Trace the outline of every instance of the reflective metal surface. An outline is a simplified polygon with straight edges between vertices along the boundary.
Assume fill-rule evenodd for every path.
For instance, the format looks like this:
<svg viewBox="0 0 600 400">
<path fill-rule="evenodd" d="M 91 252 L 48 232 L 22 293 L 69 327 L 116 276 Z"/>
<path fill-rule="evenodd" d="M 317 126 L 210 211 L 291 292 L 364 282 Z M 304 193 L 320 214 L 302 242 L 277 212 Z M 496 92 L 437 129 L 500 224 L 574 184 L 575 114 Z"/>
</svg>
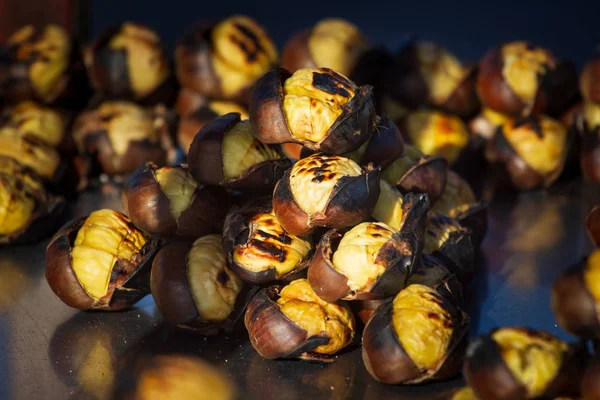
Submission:
<svg viewBox="0 0 600 400">
<path fill-rule="evenodd" d="M 140 352 L 196 354 L 222 367 L 234 378 L 244 399 L 407 399 L 432 399 L 436 393 L 460 384 L 460 380 L 417 387 L 397 387 L 378 384 L 368 376 L 360 360 L 360 350 L 355 348 L 339 356 L 335 363 L 326 366 L 298 361 L 269 361 L 261 359 L 252 349 L 242 324 L 237 331 L 227 336 L 204 338 L 175 331 L 164 325 L 149 295 L 132 310 L 118 313 L 78 312 L 65 306 L 53 295 L 44 278 L 44 253 L 47 241 L 34 245 L 0 249 L 0 399 L 37 399 L 106 398 L 115 377 L 115 366 L 122 355 Z M 548 331 L 564 338 L 571 339 L 555 323 L 549 305 L 549 294 L 554 277 L 592 249 L 583 227 L 584 216 L 592 204 L 600 201 L 600 189 L 573 183 L 546 193 L 528 193 L 509 200 L 495 201 L 490 208 L 490 230 L 483 246 L 484 256 L 478 276 L 469 289 L 468 310 L 472 317 L 472 333 L 483 333 L 497 326 L 521 324 Z M 120 209 L 119 193 L 84 193 L 69 212 L 71 217 L 84 215 L 97 208 L 108 207 Z"/>
</svg>

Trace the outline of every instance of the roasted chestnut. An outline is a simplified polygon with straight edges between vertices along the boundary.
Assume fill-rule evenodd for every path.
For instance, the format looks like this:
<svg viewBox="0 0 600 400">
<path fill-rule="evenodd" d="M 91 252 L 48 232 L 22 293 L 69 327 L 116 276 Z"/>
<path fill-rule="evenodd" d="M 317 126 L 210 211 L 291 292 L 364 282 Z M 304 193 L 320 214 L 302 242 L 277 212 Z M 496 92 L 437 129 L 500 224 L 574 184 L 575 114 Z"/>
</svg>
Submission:
<svg viewBox="0 0 600 400">
<path fill-rule="evenodd" d="M 546 49 L 521 41 L 515 41 L 503 44 L 500 48 L 492 49 L 486 53 L 480 62 L 477 78 L 477 88 L 480 99 L 484 105 L 496 111 L 516 117 L 542 113 L 551 115 L 562 112 L 577 95 L 577 76 L 574 66 L 569 63 L 559 61 Z"/>
<path fill-rule="evenodd" d="M 189 237 L 196 238 L 211 233 L 220 232 L 230 204 L 230 198 L 226 191 L 220 187 L 206 186 L 195 182 L 186 166 L 158 168 L 154 163 L 147 163 L 138 168 L 129 178 L 123 190 L 122 201 L 125 212 L 136 226 L 152 235 Z"/>
<path fill-rule="evenodd" d="M 202 23 L 180 38 L 175 50 L 176 72 L 177 77 L 182 86 L 210 98 L 236 101 L 243 104 L 248 102 L 248 94 L 251 88 L 259 78 L 274 67 L 278 60 L 277 48 L 264 28 L 251 18 L 241 15 L 236 15 L 225 19 L 216 24 L 208 23 Z"/>
<path fill-rule="evenodd" d="M 426 286 L 436 290 L 440 294 L 453 304 L 457 306 L 462 306 L 463 302 L 463 286 L 460 279 L 465 273 L 452 263 L 448 263 L 437 257 L 424 253 L 420 260 L 413 267 L 405 282 L 405 287 L 414 284 L 418 284 Z"/>
<path fill-rule="evenodd" d="M 600 204 L 592 208 L 588 213 L 586 219 L 586 230 L 589 236 L 592 241 L 596 246 L 596 247 L 600 247 Z"/>
<path fill-rule="evenodd" d="M 228 214 L 223 229 L 223 241 L 224 247 L 230 258 L 231 269 L 244 280 L 253 283 L 260 284 L 282 279 L 288 279 L 307 267 L 313 252 L 313 246 L 311 240 L 289 234 L 285 231 L 275 216 L 272 212 L 272 203 L 270 197 L 256 199 L 240 207 L 233 207 Z"/>
<path fill-rule="evenodd" d="M 298 279 L 284 287 L 274 286 L 261 290 L 252 300 L 248 306 L 244 320 L 252 345 L 261 356 L 268 359 L 285 358 L 297 358 L 312 360 L 324 361 L 350 344 L 353 340 L 355 332 L 355 324 L 353 316 L 348 306 L 341 303 L 328 303 L 320 299 L 314 292 L 306 279 Z"/>
<path fill-rule="evenodd" d="M 402 209 L 402 221 L 399 231 L 382 223 L 368 222 L 361 223 L 344 233 L 334 229 L 329 231 L 323 236 L 309 267 L 308 279 L 315 293 L 322 299 L 329 302 L 343 300 L 380 299 L 395 295 L 404 285 L 406 279 L 414 265 L 421 256 L 426 219 L 429 203 L 426 195 L 417 195 L 409 193 L 403 200 Z"/>
<path fill-rule="evenodd" d="M 408 109 L 415 109 L 425 106 L 429 106 L 445 110 L 450 113 L 462 116 L 468 116 L 474 114 L 478 108 L 479 103 L 475 89 L 476 83 L 476 71 L 474 67 L 469 65 L 464 65 L 451 53 L 437 43 L 421 40 L 413 40 L 403 47 L 395 57 L 394 67 L 390 71 L 387 86 L 392 99 Z"/>
<path fill-rule="evenodd" d="M 61 161 L 60 155 L 56 149 L 48 145 L 37 137 L 27 135 L 23 137 L 18 130 L 0 128 L 0 156 L 6 156 L 14 159 L 24 166 L 30 169 L 47 181 L 59 180 Z"/>
<path fill-rule="evenodd" d="M 369 139 L 376 126 L 375 110 L 371 86 L 358 87 L 346 77 L 328 68 L 311 69 L 307 68 L 296 71 L 292 76 L 286 69 L 276 69 L 265 74 L 257 83 L 251 95 L 249 115 L 258 137 L 263 143 L 279 143 L 292 142 L 301 144 L 312 150 L 332 154 L 342 154 L 357 149 Z"/>
<path fill-rule="evenodd" d="M 397 127 L 389 118 L 376 116 L 376 126 L 371 138 L 358 149 L 343 155 L 361 165 L 367 165 L 370 163 L 380 167 L 385 168 L 403 154 L 404 150 L 404 140 L 400 132 Z"/>
<path fill-rule="evenodd" d="M 380 194 L 372 215 L 375 220 L 383 223 L 395 230 L 400 230 L 406 217 L 404 207 L 404 198 L 400 191 L 386 182 L 387 181 L 380 180 Z"/>
<path fill-rule="evenodd" d="M 491 163 L 495 163 L 509 179 L 511 184 L 518 189 L 527 190 L 543 187 L 547 188 L 558 179 L 563 169 L 571 142 L 569 132 L 561 123 L 547 116 L 537 116 L 508 121 L 498 129 L 486 148 L 486 159 Z"/>
<path fill-rule="evenodd" d="M 493 331 L 489 334 L 472 340 L 468 346 L 464 368 L 464 374 L 468 384 L 472 388 L 478 399 L 486 400 L 554 398 L 560 396 L 577 396 L 579 392 L 579 384 L 587 359 L 587 350 L 582 343 L 571 345 L 547 333 L 523 327 L 505 327 Z"/>
<path fill-rule="evenodd" d="M 582 173 L 586 179 L 592 182 L 600 182 L 600 105 L 589 102 L 585 102 L 580 117 L 575 119 L 575 125 L 580 135 L 581 143 L 580 164 Z"/>
<path fill-rule="evenodd" d="M 202 399 L 225 400 L 233 400 L 237 398 L 237 390 L 234 383 L 228 378 L 226 374 L 198 357 L 174 354 L 164 355 L 144 355 L 121 360 L 115 385 L 113 399 L 117 400 L 122 399 L 153 400 L 157 399 L 170 400 L 197 400 Z"/>
<path fill-rule="evenodd" d="M 110 176 L 129 174 L 146 162 L 154 162 L 159 166 L 163 166 L 171 162 L 175 155 L 173 144 L 168 134 L 165 109 L 161 107 L 146 109 L 130 102 L 115 101 L 101 103 L 97 108 L 80 114 L 74 123 L 73 136 L 80 152 L 85 156 L 90 159 L 90 163 L 97 163 L 103 172 Z"/>
<path fill-rule="evenodd" d="M 474 134 L 482 137 L 487 140 L 492 138 L 498 128 L 511 119 L 509 115 L 503 114 L 484 106 L 479 114 L 469 122 L 469 129 Z"/>
<path fill-rule="evenodd" d="M 282 55 L 282 66 L 291 72 L 304 68 L 329 68 L 349 77 L 362 55 L 370 48 L 369 42 L 355 25 L 343 19 L 335 18 L 327 18 L 320 21 L 311 28 L 300 31 L 291 37 L 283 48 Z"/>
<path fill-rule="evenodd" d="M 105 98 L 135 101 L 147 105 L 151 105 L 168 101 L 175 93 L 169 78 L 170 74 L 169 65 L 165 50 L 157 33 L 145 26 L 131 22 L 126 22 L 109 29 L 95 39 L 85 54 L 85 62 L 93 87 Z"/>
<path fill-rule="evenodd" d="M 290 161 L 282 156 L 277 146 L 271 146 L 261 143 L 256 137 L 252 126 L 248 120 L 242 121 L 238 113 L 230 113 L 217 118 L 204 126 L 195 136 L 188 154 L 188 161 L 190 173 L 200 183 L 212 185 L 219 185 L 240 190 L 251 190 L 255 192 L 271 192 L 276 183 L 281 177 L 284 171 L 291 165 Z"/>
<path fill-rule="evenodd" d="M 30 137 L 39 140 L 52 147 L 57 147 L 62 143 L 65 138 L 67 126 L 66 118 L 57 110 L 29 101 L 19 103 L 14 107 L 5 109 L 0 115 L 0 136 L 13 136 Z"/>
<path fill-rule="evenodd" d="M 600 358 L 597 354 L 589 363 L 587 367 L 583 376 L 581 389 L 582 393 L 582 398 L 586 400 L 596 400 L 600 398 Z"/>
<path fill-rule="evenodd" d="M 579 85 L 580 91 L 585 101 L 600 104 L 600 57 L 596 54 L 594 57 L 586 62 L 581 72 L 579 80 Z"/>
<path fill-rule="evenodd" d="M 221 235 L 213 234 L 201 237 L 194 242 L 175 242 L 167 245 L 159 251 L 153 264 L 151 278 L 151 289 L 156 305 L 167 322 L 180 328 L 191 330 L 199 334 L 208 335 L 216 334 L 222 328 L 229 331 L 244 310 L 249 292 L 242 282 L 228 267 L 227 255 L 223 249 Z"/>
<path fill-rule="evenodd" d="M 413 384 L 452 378 L 458 374 L 462 365 L 463 354 L 466 343 L 469 323 L 469 317 L 432 288 L 418 284 L 412 284 L 399 292 L 394 299 L 380 306 L 374 313 L 364 329 L 362 344 L 362 357 L 367 371 L 379 382 L 393 384 Z"/>
<path fill-rule="evenodd" d="M 273 196 L 273 212 L 285 230 L 292 235 L 302 235 L 308 233 L 315 227 L 341 228 L 355 225 L 368 219 L 372 214 L 380 194 L 379 181 L 379 170 L 368 167 L 363 169 L 353 161 L 344 157 L 317 153 L 296 162 L 292 168 L 286 171 L 281 179 L 277 184 Z"/>
<path fill-rule="evenodd" d="M 149 277 L 152 260 L 158 246 L 158 242 L 150 240 L 132 224 L 128 217 L 119 212 L 107 209 L 92 212 L 89 216 L 74 220 L 57 232 L 48 245 L 46 252 L 46 278 L 50 287 L 61 300 L 69 306 L 80 309 L 116 311 L 128 308 L 150 292 Z"/>
</svg>

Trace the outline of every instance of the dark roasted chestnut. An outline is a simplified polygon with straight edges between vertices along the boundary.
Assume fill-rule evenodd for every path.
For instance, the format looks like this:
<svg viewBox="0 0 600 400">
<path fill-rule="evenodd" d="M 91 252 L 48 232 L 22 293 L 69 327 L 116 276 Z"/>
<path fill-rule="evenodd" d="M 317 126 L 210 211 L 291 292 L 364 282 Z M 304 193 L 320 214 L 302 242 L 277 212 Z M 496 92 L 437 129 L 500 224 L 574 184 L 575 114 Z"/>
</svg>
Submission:
<svg viewBox="0 0 600 400">
<path fill-rule="evenodd" d="M 267 197 L 253 200 L 241 207 L 233 207 L 228 214 L 223 229 L 223 238 L 224 247 L 230 258 L 230 264 L 233 271 L 244 280 L 253 283 L 260 284 L 282 279 L 288 279 L 307 267 L 313 252 L 313 246 L 311 240 L 289 234 L 285 231 L 273 213 L 271 198 Z"/>
<path fill-rule="evenodd" d="M 106 98 L 135 101 L 148 105 L 152 105 L 162 102 L 168 102 L 170 98 L 174 97 L 175 91 L 169 78 L 170 74 L 169 63 L 163 46 L 157 33 L 145 26 L 131 22 L 126 22 L 109 29 L 96 38 L 86 52 L 85 61 L 92 84 L 97 92 Z"/>
<path fill-rule="evenodd" d="M 208 335 L 216 334 L 221 329 L 230 330 L 244 310 L 250 292 L 243 283 L 228 267 L 227 256 L 223 248 L 221 235 L 212 234 L 201 237 L 194 242 L 175 242 L 167 245 L 159 251 L 152 267 L 151 288 L 156 305 L 167 322 L 180 328 L 191 330 L 199 334 Z"/>
<path fill-rule="evenodd" d="M 483 107 L 480 113 L 469 122 L 469 129 L 474 134 L 482 137 L 487 140 L 492 138 L 498 128 L 511 119 L 511 117 L 505 114 L 500 113 L 488 107 Z"/>
<path fill-rule="evenodd" d="M 188 154 L 188 161 L 190 172 L 198 182 L 213 185 L 219 185 L 240 190 L 251 190 L 256 193 L 271 191 L 286 169 L 291 165 L 290 161 L 282 156 L 277 146 L 271 146 L 261 143 L 256 137 L 252 126 L 248 120 L 241 121 L 238 113 L 230 113 L 217 118 L 206 125 L 195 136 Z"/>
<path fill-rule="evenodd" d="M 393 384 L 413 384 L 436 380 L 442 380 L 452 378 L 460 372 L 468 333 L 469 317 L 432 288 L 418 284 L 412 284 L 398 293 L 395 298 L 380 306 L 374 313 L 364 329 L 363 337 L 362 357 L 367 371 L 379 382 Z"/>
<path fill-rule="evenodd" d="M 544 187 L 548 187 L 558 179 L 564 167 L 571 141 L 569 133 L 561 123 L 547 116 L 540 116 L 508 121 L 497 130 L 494 136 L 488 143 L 486 150 L 486 159 L 500 167 L 508 177 L 512 185 L 518 189 L 525 190 Z"/>
<path fill-rule="evenodd" d="M 48 245 L 46 252 L 46 278 L 50 287 L 61 300 L 69 306 L 80 309 L 116 311 L 128 308 L 150 292 L 149 279 L 152 260 L 158 246 L 158 242 L 150 240 L 123 214 L 112 210 L 104 209 L 93 212 L 88 216 L 74 220 L 57 232 Z"/>
<path fill-rule="evenodd" d="M 278 69 L 265 74 L 257 83 L 251 95 L 249 115 L 258 137 L 263 143 L 279 143 L 292 142 L 301 144 L 312 150 L 332 154 L 342 154 L 357 149 L 369 139 L 376 126 L 375 110 L 371 86 L 358 87 L 346 77 L 330 69 L 325 68 L 315 69 L 306 68 L 298 70 L 292 76 L 286 69 Z"/>
<path fill-rule="evenodd" d="M 582 384 L 581 389 L 582 393 L 582 398 L 586 400 L 596 400 L 600 398 L 600 356 L 597 355 L 589 362 L 582 379 Z"/>
<path fill-rule="evenodd" d="M 196 238 L 211 233 L 220 232 L 230 204 L 229 196 L 224 188 L 199 184 L 194 180 L 186 167 L 165 167 L 159 168 L 153 163 L 147 163 L 138 168 L 129 178 L 124 187 L 122 198 L 123 205 L 125 212 L 136 226 L 152 235 L 165 236 L 175 236 Z"/>
<path fill-rule="evenodd" d="M 353 340 L 355 332 L 355 324 L 353 316 L 349 308 L 341 303 L 328 303 L 320 299 L 314 292 L 306 279 L 297 279 L 285 287 L 273 286 L 262 290 L 253 298 L 248 307 L 245 316 L 245 326 L 249 333 L 250 341 L 257 352 L 263 357 L 268 359 L 285 358 L 297 358 L 323 361 L 350 344 Z"/>
<path fill-rule="evenodd" d="M 291 37 L 283 48 L 282 55 L 282 66 L 291 72 L 304 68 L 329 68 L 349 77 L 362 55 L 370 48 L 369 42 L 355 25 L 343 19 L 335 18 L 327 18 L 320 21 L 311 28 L 300 31 Z"/>
<path fill-rule="evenodd" d="M 176 73 L 178 79 L 182 86 L 210 98 L 235 101 L 244 104 L 248 102 L 248 94 L 251 88 L 259 78 L 274 67 L 278 60 L 277 48 L 264 28 L 251 18 L 239 14 L 225 19 L 216 24 L 202 23 L 180 38 L 175 51 Z"/>
<path fill-rule="evenodd" d="M 133 103 L 120 101 L 101 103 L 97 108 L 80 114 L 74 123 L 73 135 L 80 152 L 86 157 L 90 159 L 90 163 L 98 163 L 102 171 L 110 176 L 128 174 L 132 172 L 142 164 L 150 161 L 155 163 L 159 166 L 163 166 L 171 162 L 175 156 L 174 147 L 168 133 L 166 118 L 166 113 L 163 107 L 158 107 L 151 109 L 145 109 Z"/>
<path fill-rule="evenodd" d="M 600 105 L 589 102 L 583 104 L 583 109 L 579 117 L 575 119 L 575 126 L 580 136 L 581 143 L 580 164 L 581 170 L 585 178 L 592 182 L 600 182 Z"/>
<path fill-rule="evenodd" d="M 361 165 L 367 165 L 371 163 L 382 168 L 385 168 L 403 154 L 404 150 L 404 140 L 396 125 L 388 117 L 381 117 L 377 116 L 375 129 L 370 139 L 359 148 L 349 153 L 343 155 Z"/>
<path fill-rule="evenodd" d="M 57 110 L 29 101 L 19 103 L 14 107 L 5 109 L 0 116 L 0 136 L 17 136 L 34 138 L 52 147 L 58 147 L 65 139 L 67 127 L 67 122 L 65 117 Z"/>
<path fill-rule="evenodd" d="M 468 346 L 464 368 L 464 374 L 468 384 L 472 388 L 478 399 L 485 400 L 532 399 L 544 398 L 553 399 L 559 396 L 577 396 L 580 390 L 579 384 L 588 356 L 587 350 L 582 343 L 570 345 L 548 333 L 521 327 L 505 327 L 493 331 L 489 334 L 472 340 Z"/>
<path fill-rule="evenodd" d="M 318 153 L 297 161 L 291 169 L 286 171 L 276 187 L 273 196 L 273 211 L 280 223 L 288 233 L 295 235 L 302 235 L 308 233 L 315 227 L 341 228 L 355 225 L 366 220 L 371 216 L 380 193 L 379 182 L 379 170 L 368 167 L 363 170 L 360 166 L 353 161 L 344 157 L 328 155 Z"/>
<path fill-rule="evenodd" d="M 589 236 L 592 241 L 596 246 L 596 247 L 600 247 L 600 204 L 592 208 L 588 213 L 586 219 L 586 230 Z"/>
</svg>

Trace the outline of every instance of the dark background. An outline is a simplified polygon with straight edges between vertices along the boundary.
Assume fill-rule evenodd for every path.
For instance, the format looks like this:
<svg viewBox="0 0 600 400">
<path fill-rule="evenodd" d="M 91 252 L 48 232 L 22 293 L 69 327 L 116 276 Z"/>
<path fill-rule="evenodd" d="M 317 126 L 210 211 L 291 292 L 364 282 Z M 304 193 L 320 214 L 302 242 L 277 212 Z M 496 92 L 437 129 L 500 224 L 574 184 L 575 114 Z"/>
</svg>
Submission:
<svg viewBox="0 0 600 400">
<path fill-rule="evenodd" d="M 485 0 L 460 2 L 439 0 L 400 2 L 380 0 L 370 0 L 358 2 L 335 0 L 298 1 L 272 0 L 263 2 L 218 0 L 203 1 L 185 0 L 153 1 L 135 0 L 95 0 L 92 4 L 91 33 L 95 36 L 108 27 L 125 20 L 130 20 L 148 25 L 158 31 L 167 46 L 172 50 L 178 37 L 197 21 L 205 19 L 218 19 L 237 13 L 249 15 L 264 25 L 275 40 L 280 49 L 291 34 L 325 17 L 342 17 L 358 25 L 373 42 L 383 44 L 393 50 L 397 49 L 407 37 L 415 35 L 441 43 L 465 61 L 477 61 L 486 49 L 508 40 L 525 39 L 548 48 L 558 56 L 571 59 L 579 68 L 593 52 L 600 41 L 600 2 L 582 1 L 555 2 L 535 0 L 486 2 Z"/>
</svg>

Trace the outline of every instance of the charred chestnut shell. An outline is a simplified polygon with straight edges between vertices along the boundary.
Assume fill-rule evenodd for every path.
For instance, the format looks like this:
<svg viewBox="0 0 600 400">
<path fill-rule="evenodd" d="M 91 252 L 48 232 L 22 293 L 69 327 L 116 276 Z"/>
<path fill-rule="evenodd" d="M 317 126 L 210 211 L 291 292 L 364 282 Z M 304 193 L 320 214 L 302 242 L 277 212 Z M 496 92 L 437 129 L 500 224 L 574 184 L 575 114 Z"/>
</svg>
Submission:
<svg viewBox="0 0 600 400">
<path fill-rule="evenodd" d="M 231 201 L 228 194 L 223 188 L 196 184 L 185 166 L 159 168 L 153 163 L 147 163 L 138 168 L 128 179 L 123 190 L 122 201 L 125 212 L 136 226 L 152 235 L 163 236 L 174 236 L 196 238 L 211 233 L 220 232 L 223 222 Z M 180 207 L 182 200 L 186 203 L 187 207 Z"/>
<path fill-rule="evenodd" d="M 588 355 L 587 350 L 582 343 L 572 344 L 567 344 L 547 333 L 521 327 L 501 328 L 493 331 L 488 335 L 473 339 L 468 347 L 464 368 L 464 374 L 469 385 L 480 399 L 496 400 L 546 398 L 553 399 L 560 396 L 577 396 L 579 392 L 579 379 L 583 374 Z M 545 368 L 545 374 L 548 374 L 548 369 L 553 368 L 556 372 L 542 385 L 536 380 L 536 388 L 529 387 L 516 375 L 514 369 L 518 366 L 522 369 L 518 373 L 531 368 Z M 521 343 L 512 343 L 509 335 L 512 331 L 516 339 L 534 342 L 529 345 Z M 544 352 L 557 354 L 551 361 L 542 357 Z M 523 363 L 515 363 L 518 354 L 531 362 Z M 504 354 L 510 354 L 512 358 L 512 364 L 508 364 Z M 507 336 L 501 343 L 497 342 L 500 334 Z M 558 365 L 542 365 L 543 362 L 558 362 Z M 539 375 L 535 375 L 538 379 L 542 379 Z"/>
<path fill-rule="evenodd" d="M 75 272 L 72 252 L 76 246 L 75 241 L 80 230 L 86 222 L 89 217 L 83 217 L 70 222 L 57 232 L 48 245 L 46 252 L 46 278 L 50 287 L 59 298 L 70 307 L 86 310 L 97 310 L 116 311 L 129 308 L 143 297 L 150 293 L 150 276 L 152 261 L 159 246 L 157 241 L 149 240 L 129 259 L 118 256 L 112 267 L 109 277 L 108 287 L 104 296 L 97 298 L 91 295 Z M 134 232 L 143 237 L 126 216 L 111 210 L 121 222 L 120 223 L 129 233 Z M 95 268 L 95 260 L 91 260 L 91 268 Z"/>
<path fill-rule="evenodd" d="M 280 68 L 267 73 L 257 82 L 251 94 L 249 116 L 259 139 L 265 143 L 281 143 L 290 142 L 302 144 L 312 150 L 332 154 L 341 154 L 358 149 L 361 145 L 367 141 L 376 127 L 375 110 L 372 87 L 368 86 L 358 87 L 346 78 L 326 68 L 313 71 L 311 86 L 324 93 L 348 96 L 350 91 L 344 87 L 348 85 L 355 95 L 348 102 L 340 107 L 341 113 L 318 142 L 297 138 L 292 134 L 284 109 L 284 82 L 293 76 L 287 70 Z"/>
<path fill-rule="evenodd" d="M 600 204 L 592 208 L 589 212 L 586 218 L 586 228 L 588 235 L 594 244 L 598 247 L 600 247 Z"/>
<path fill-rule="evenodd" d="M 418 195 L 410 193 L 403 198 L 403 221 L 401 229 L 393 234 L 390 239 L 379 249 L 374 262 L 385 265 L 385 271 L 363 289 L 354 290 L 349 286 L 348 277 L 334 266 L 333 257 L 343 236 L 343 232 L 334 229 L 327 232 L 322 238 L 310 265 L 308 272 L 308 279 L 314 291 L 319 297 L 328 302 L 334 302 L 340 300 L 353 300 L 380 299 L 395 295 L 404 285 L 406 279 L 421 256 L 424 233 L 429 203 L 427 196 L 422 194 Z M 373 235 L 381 235 L 379 232 Z"/>
</svg>

